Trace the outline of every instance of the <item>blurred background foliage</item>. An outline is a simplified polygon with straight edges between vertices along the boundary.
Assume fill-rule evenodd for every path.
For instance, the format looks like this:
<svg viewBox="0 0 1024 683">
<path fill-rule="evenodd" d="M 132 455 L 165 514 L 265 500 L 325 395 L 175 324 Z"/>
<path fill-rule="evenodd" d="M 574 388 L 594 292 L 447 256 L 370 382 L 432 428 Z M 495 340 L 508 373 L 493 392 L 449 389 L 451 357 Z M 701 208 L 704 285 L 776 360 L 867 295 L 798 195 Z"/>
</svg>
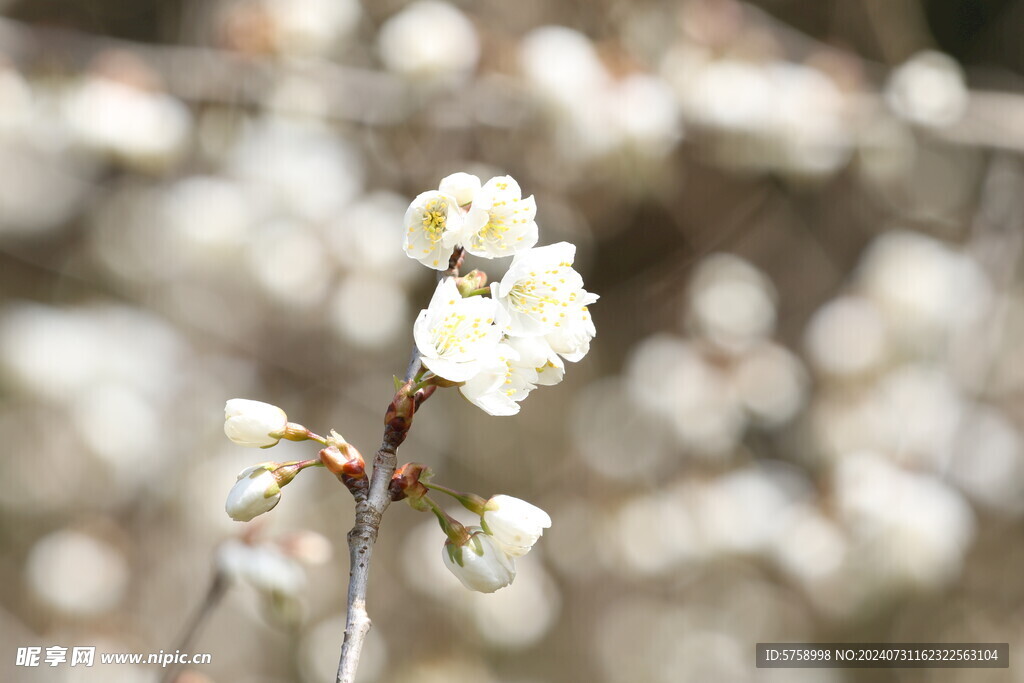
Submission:
<svg viewBox="0 0 1024 683">
<path fill-rule="evenodd" d="M 369 606 L 374 623 L 360 675 L 365 682 L 997 681 L 1021 679 L 1020 670 L 754 670 L 756 641 L 1009 641 L 1013 653 L 1024 643 L 1021 520 L 1024 513 L 1022 219 L 1024 215 L 1024 57 L 1020 0 L 725 0 L 462 3 L 335 0 L 3 0 L 0 22 L 0 411 L 4 472 L 0 493 L 0 627 L 6 680 L 155 681 L 158 667 L 14 667 L 16 646 L 96 645 L 100 651 L 167 652 L 204 595 L 216 560 L 235 568 L 241 527 L 222 511 L 235 472 L 267 456 L 231 445 L 220 431 L 223 400 L 237 396 L 273 402 L 319 433 L 335 427 L 370 457 L 380 440 L 382 414 L 407 357 L 412 320 L 432 292 L 434 276 L 401 253 L 401 217 L 409 200 L 454 171 L 513 175 L 538 202 L 541 243 L 576 242 L 599 333 L 590 355 L 557 387 L 535 393 L 515 418 L 492 418 L 445 391 L 425 405 L 399 458 L 427 463 L 453 488 L 523 497 L 549 510 L 555 525 L 525 561 L 513 586 L 492 596 L 469 594 L 443 569 L 438 525 L 402 505 L 388 511 L 375 558 Z M 342 634 L 351 498 L 327 473 L 314 470 L 287 487 L 281 505 L 247 531 L 310 567 L 241 577 L 191 649 L 214 655 L 181 681 L 332 681 Z M 282 443 L 273 458 L 311 457 L 308 446 Z M 469 261 L 498 278 L 505 264 Z"/>
</svg>

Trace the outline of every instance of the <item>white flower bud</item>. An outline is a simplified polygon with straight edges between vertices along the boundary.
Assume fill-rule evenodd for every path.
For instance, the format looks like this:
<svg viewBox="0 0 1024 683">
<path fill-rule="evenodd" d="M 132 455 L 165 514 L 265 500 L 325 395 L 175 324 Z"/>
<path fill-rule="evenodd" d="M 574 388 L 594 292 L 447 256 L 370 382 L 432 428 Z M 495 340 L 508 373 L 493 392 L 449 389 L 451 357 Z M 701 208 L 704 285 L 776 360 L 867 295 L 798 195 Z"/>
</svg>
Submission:
<svg viewBox="0 0 1024 683">
<path fill-rule="evenodd" d="M 505 495 L 497 495 L 487 501 L 482 519 L 484 527 L 493 537 L 505 554 L 511 557 L 519 557 L 527 553 L 541 536 L 544 529 L 551 526 L 550 516 L 540 508 L 520 499 Z"/>
<path fill-rule="evenodd" d="M 264 463 L 247 468 L 238 474 L 236 483 L 229 492 L 225 506 L 226 511 L 231 518 L 237 521 L 247 521 L 274 508 L 280 500 L 280 486 L 272 470 L 277 463 Z"/>
<path fill-rule="evenodd" d="M 477 529 L 465 544 L 457 546 L 449 541 L 445 544 L 442 555 L 446 567 L 469 589 L 485 593 L 491 593 L 510 584 L 515 576 L 514 560 L 503 552 L 494 538 Z"/>
<path fill-rule="evenodd" d="M 284 411 L 276 406 L 257 401 L 236 398 L 228 401 L 225 406 L 225 421 L 224 430 L 229 439 L 239 445 L 250 447 L 268 447 L 276 445 L 286 432 L 288 420 Z"/>
<path fill-rule="evenodd" d="M 439 185 L 439 192 L 450 196 L 454 198 L 460 207 L 464 207 L 472 203 L 481 189 L 481 183 L 479 178 L 474 175 L 462 172 L 457 172 L 442 179 Z"/>
</svg>

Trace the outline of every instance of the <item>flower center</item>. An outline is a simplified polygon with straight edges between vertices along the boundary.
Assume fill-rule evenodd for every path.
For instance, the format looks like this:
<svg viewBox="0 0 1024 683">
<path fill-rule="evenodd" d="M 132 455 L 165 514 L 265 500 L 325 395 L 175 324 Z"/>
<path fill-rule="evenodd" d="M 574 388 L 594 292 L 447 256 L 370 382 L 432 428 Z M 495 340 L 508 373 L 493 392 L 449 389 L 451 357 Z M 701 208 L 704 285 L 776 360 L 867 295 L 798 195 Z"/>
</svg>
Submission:
<svg viewBox="0 0 1024 683">
<path fill-rule="evenodd" d="M 559 287 L 567 282 L 558 268 L 553 268 L 538 274 L 535 270 L 530 272 L 528 278 L 518 281 L 511 289 L 509 293 L 509 299 L 516 310 L 542 322 L 547 322 L 553 308 L 567 307 L 568 303 L 576 299 L 576 292 L 559 293 Z"/>
<path fill-rule="evenodd" d="M 479 342 L 485 338 L 493 319 L 485 319 L 478 317 L 469 318 L 464 314 L 453 311 L 448 313 L 432 330 L 432 340 L 435 348 L 440 356 L 467 352 L 467 346 Z"/>
<path fill-rule="evenodd" d="M 448 207 L 447 202 L 443 199 L 436 198 L 429 200 L 423 209 L 421 220 L 421 228 L 433 244 L 439 242 L 446 227 L 446 223 Z"/>
</svg>

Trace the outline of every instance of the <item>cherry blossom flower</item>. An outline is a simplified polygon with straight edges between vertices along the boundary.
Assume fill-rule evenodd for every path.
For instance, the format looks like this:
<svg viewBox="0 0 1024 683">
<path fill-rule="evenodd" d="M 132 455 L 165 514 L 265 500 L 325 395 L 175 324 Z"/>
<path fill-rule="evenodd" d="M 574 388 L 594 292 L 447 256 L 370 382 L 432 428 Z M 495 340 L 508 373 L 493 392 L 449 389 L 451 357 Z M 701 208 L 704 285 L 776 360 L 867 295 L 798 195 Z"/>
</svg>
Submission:
<svg viewBox="0 0 1024 683">
<path fill-rule="evenodd" d="M 497 346 L 494 357 L 486 362 L 479 373 L 459 388 L 465 398 L 491 415 L 504 416 L 516 414 L 520 409 L 519 403 L 536 387 L 537 373 L 534 369 L 518 364 L 520 354 L 507 344 L 503 343 Z"/>
<path fill-rule="evenodd" d="M 498 258 L 513 255 L 533 247 L 538 239 L 538 227 L 535 221 L 537 207 L 533 196 L 523 199 L 519 185 L 510 175 L 491 178 L 475 195 L 466 218 L 465 231 L 462 242 L 469 253 L 485 258 Z"/>
<path fill-rule="evenodd" d="M 459 206 L 462 207 L 472 204 L 481 189 L 481 183 L 479 178 L 474 175 L 462 172 L 459 172 L 446 177 L 439 183 L 439 191 L 454 198 Z"/>
<path fill-rule="evenodd" d="M 407 209 L 404 220 L 405 236 L 403 247 L 407 255 L 427 266 L 442 271 L 448 267 L 449 254 L 459 241 L 462 233 L 463 217 L 455 197 L 438 191 L 423 192 L 416 197 Z"/>
<path fill-rule="evenodd" d="M 564 327 L 569 316 L 575 314 L 584 293 L 582 277 L 572 268 L 576 246 L 566 242 L 560 242 L 552 245 L 527 250 L 516 255 L 510 267 L 500 282 L 492 284 L 492 295 L 501 305 L 508 317 L 507 335 L 513 337 L 546 335 Z"/>
<path fill-rule="evenodd" d="M 564 317 L 560 315 L 560 319 L 553 330 L 544 337 L 554 351 L 570 362 L 578 362 L 589 352 L 590 342 L 596 335 L 596 329 L 590 315 L 588 307 L 599 299 L 598 295 L 580 289 L 572 302 L 562 310 Z"/>
<path fill-rule="evenodd" d="M 502 494 L 494 496 L 487 501 L 482 518 L 483 527 L 495 540 L 503 551 L 511 557 L 519 557 L 525 555 L 543 534 L 543 530 L 551 526 L 550 516 L 540 508 L 520 499 Z"/>
<path fill-rule="evenodd" d="M 470 528 L 471 534 L 468 540 L 462 545 L 457 545 L 448 540 L 445 544 L 442 555 L 446 567 L 470 590 L 486 593 L 491 593 L 510 584 L 515 576 L 515 561 L 503 551 L 493 537 L 478 529 Z"/>
<path fill-rule="evenodd" d="M 545 337 L 513 337 L 506 340 L 507 344 L 518 353 L 519 357 L 517 364 L 534 370 L 537 376 L 533 383 L 544 386 L 552 386 L 561 382 L 564 376 L 564 363 Z"/>
<path fill-rule="evenodd" d="M 462 298 L 453 279 L 448 278 L 439 283 L 427 309 L 422 310 L 414 324 L 414 338 L 424 365 L 436 375 L 454 382 L 464 382 L 472 378 L 483 369 L 485 363 L 492 360 L 502 332 L 494 323 L 496 304 L 493 299 L 479 296 Z"/>
</svg>

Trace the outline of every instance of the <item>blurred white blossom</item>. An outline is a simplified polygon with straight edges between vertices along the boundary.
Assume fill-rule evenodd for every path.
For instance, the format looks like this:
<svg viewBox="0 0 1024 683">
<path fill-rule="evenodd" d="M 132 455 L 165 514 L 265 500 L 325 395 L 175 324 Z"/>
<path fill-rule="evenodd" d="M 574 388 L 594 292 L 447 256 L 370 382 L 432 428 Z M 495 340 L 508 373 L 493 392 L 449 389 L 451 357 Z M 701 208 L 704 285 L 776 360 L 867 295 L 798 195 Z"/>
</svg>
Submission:
<svg viewBox="0 0 1024 683">
<path fill-rule="evenodd" d="M 279 593 L 293 596 L 306 586 L 306 575 L 300 563 L 283 552 L 274 543 L 262 543 L 250 544 L 237 539 L 228 539 L 218 548 L 217 561 L 219 569 L 233 579 L 246 581 L 258 590 L 271 594 Z"/>
<path fill-rule="evenodd" d="M 304 56 L 329 55 L 356 26 L 361 16 L 361 5 L 355 0 L 265 0 L 275 31 L 275 40 L 277 49 L 287 54 Z"/>
<path fill-rule="evenodd" d="M 727 352 L 734 353 L 748 349 L 757 342 L 773 332 L 776 314 L 775 309 L 776 292 L 770 281 L 757 269 L 741 258 L 726 254 L 716 254 L 703 259 L 690 281 L 688 320 L 696 333 Z"/>
<path fill-rule="evenodd" d="M 957 62 L 947 55 L 933 51 L 924 51 L 914 55 L 892 73 L 886 88 L 886 96 L 891 107 L 899 114 L 911 122 L 926 126 L 941 127 L 954 123 L 962 117 L 968 102 L 968 94 L 962 69 Z"/>
<path fill-rule="evenodd" d="M 872 301 L 856 296 L 842 296 L 830 300 L 815 313 L 808 326 L 805 337 L 810 358 L 821 371 L 829 375 L 844 377 L 861 375 L 879 366 L 885 358 L 887 351 L 887 329 L 881 314 Z"/>
<path fill-rule="evenodd" d="M 268 115 L 246 126 L 238 142 L 230 149 L 227 165 L 228 172 L 243 181 L 254 184 L 249 193 L 274 201 L 290 215 L 311 222 L 329 221 L 341 216 L 363 188 L 363 164 L 354 146 L 323 124 Z"/>
<path fill-rule="evenodd" d="M 101 76 L 89 76 L 69 91 L 63 104 L 63 112 L 70 129 L 83 144 L 121 159 L 143 165 L 168 163 L 184 152 L 192 125 L 191 112 L 182 102 L 166 94 L 156 91 L 148 91 Z"/>
<path fill-rule="evenodd" d="M 93 535 L 69 529 L 62 529 L 48 534 L 37 540 L 30 550 L 25 567 L 27 581 L 34 591 L 48 606 L 72 616 L 86 617 L 100 615 L 114 608 L 121 599 L 128 586 L 131 573 L 126 559 L 117 548 Z"/>
<path fill-rule="evenodd" d="M 562 602 L 560 590 L 544 569 L 541 562 L 533 555 L 517 560 L 516 581 L 506 589 L 485 595 L 477 592 L 463 592 L 464 608 L 471 616 L 474 629 L 491 645 L 509 650 L 525 649 L 537 644 L 546 636 L 550 635 L 557 622 Z"/>
<path fill-rule="evenodd" d="M 960 494 L 933 476 L 905 471 L 876 454 L 863 452 L 844 456 L 835 471 L 834 482 L 840 518 L 848 529 L 852 539 L 851 555 L 856 561 L 855 572 L 865 579 L 880 581 L 885 586 L 941 587 L 958 575 L 966 552 L 974 537 L 974 515 Z"/>
<path fill-rule="evenodd" d="M 920 233 L 901 230 L 884 233 L 873 241 L 858 266 L 857 278 L 860 291 L 878 307 L 894 340 L 902 347 L 913 352 L 930 354 L 947 339 L 949 334 L 979 320 L 992 304 L 992 288 L 989 279 L 974 260 L 950 245 Z"/>
<path fill-rule="evenodd" d="M 378 38 L 378 51 L 385 66 L 390 70 L 409 78 L 443 82 L 464 78 L 473 70 L 479 57 L 480 47 L 474 26 L 458 8 L 450 4 L 433 0 L 417 0 L 389 18 L 382 26 Z"/>
</svg>

